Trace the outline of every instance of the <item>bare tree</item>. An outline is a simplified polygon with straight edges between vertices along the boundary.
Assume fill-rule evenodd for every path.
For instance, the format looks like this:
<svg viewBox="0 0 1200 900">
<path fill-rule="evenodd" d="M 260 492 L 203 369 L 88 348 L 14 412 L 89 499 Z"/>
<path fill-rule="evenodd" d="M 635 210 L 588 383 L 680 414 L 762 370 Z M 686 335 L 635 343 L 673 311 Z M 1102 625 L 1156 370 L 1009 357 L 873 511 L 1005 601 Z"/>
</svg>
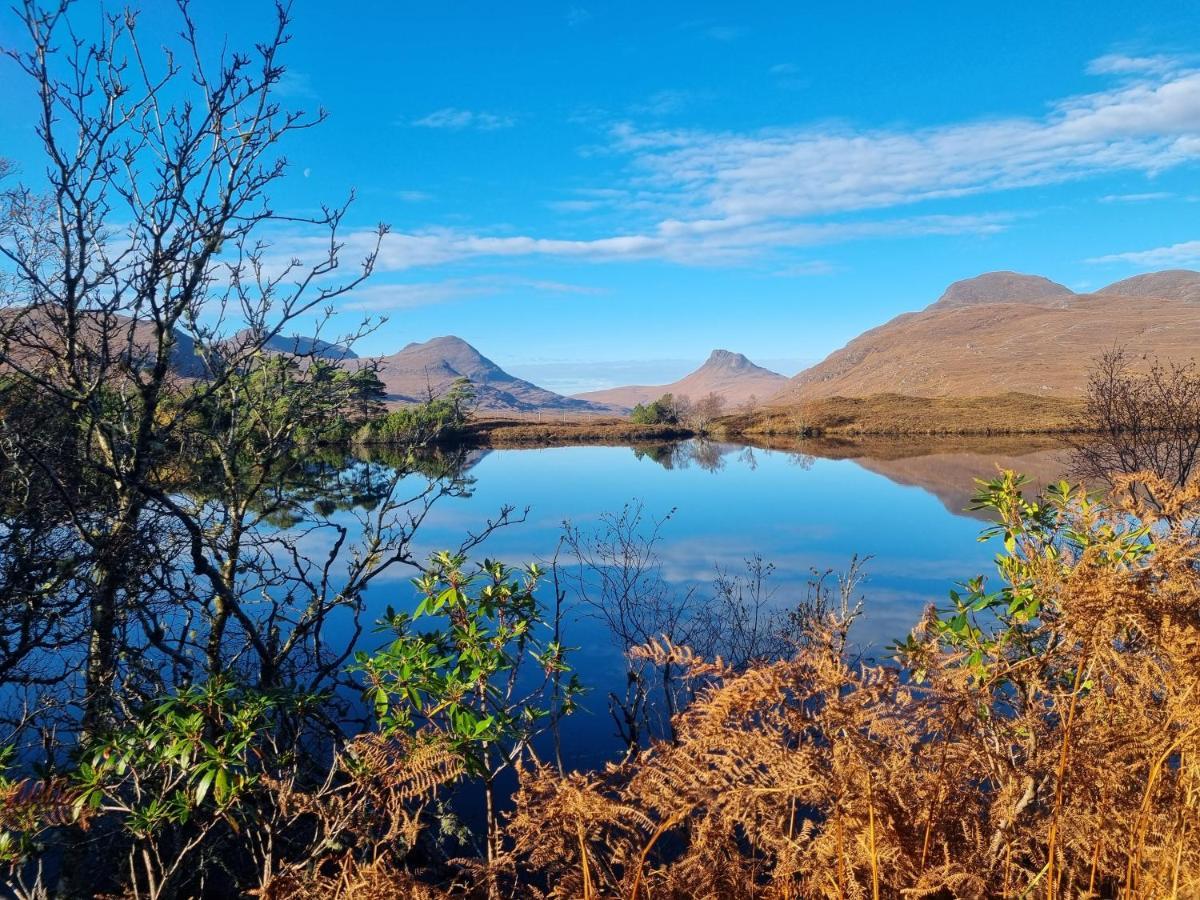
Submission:
<svg viewBox="0 0 1200 900">
<path fill-rule="evenodd" d="M 706 434 L 711 428 L 716 419 L 720 417 L 725 407 L 726 403 L 724 396 L 711 392 L 699 400 L 691 403 L 683 416 L 683 420 L 691 429 L 700 434 Z"/>
<path fill-rule="evenodd" d="M 736 670 L 743 670 L 751 664 L 779 658 L 785 654 L 781 637 L 780 613 L 776 603 L 776 588 L 770 583 L 776 567 L 758 554 L 745 558 L 743 571 L 734 571 L 717 566 L 713 582 L 713 597 L 698 608 L 694 649 L 704 657 L 710 659 L 721 658 Z"/>
<path fill-rule="evenodd" d="M 695 595 L 693 589 L 679 590 L 667 582 L 658 550 L 664 527 L 675 511 L 657 519 L 648 515 L 642 502 L 630 502 L 618 513 L 604 513 L 596 527 L 587 531 L 569 522 L 564 523 L 563 546 L 574 559 L 573 571 L 569 572 L 569 583 L 585 610 L 604 624 L 628 660 L 626 692 L 623 696 L 610 692 L 609 708 L 621 738 L 632 755 L 637 752 L 651 722 L 649 667 L 631 655 L 631 650 L 664 636 L 673 645 L 690 644 Z M 661 671 L 661 695 L 665 708 L 661 719 L 664 729 L 670 731 L 670 720 L 678 710 L 676 677 L 679 673 L 669 663 Z"/>
<path fill-rule="evenodd" d="M 1080 477 L 1111 484 L 1114 477 L 1148 471 L 1172 485 L 1183 486 L 1195 475 L 1200 458 L 1200 374 L 1195 363 L 1163 362 L 1143 356 L 1140 366 L 1120 347 L 1100 355 L 1090 373 L 1080 427 L 1081 436 L 1074 443 L 1072 464 L 1073 472 Z"/>
<path fill-rule="evenodd" d="M 310 449 L 354 401 L 355 382 L 320 354 L 318 340 L 279 353 L 277 338 L 302 324 L 313 335 L 332 325 L 332 303 L 371 275 L 387 227 L 379 226 L 352 262 L 340 235 L 350 201 L 306 217 L 276 213 L 269 195 L 288 171 L 281 149 L 293 133 L 314 126 L 325 117 L 285 109 L 275 98 L 291 21 L 288 6 L 278 5 L 272 31 L 247 54 L 206 47 L 199 39 L 188 0 L 177 0 L 180 39 L 174 51 L 151 53 L 135 12 L 104 15 L 94 40 L 77 36 L 71 2 L 23 2 L 15 10 L 24 28 L 22 47 L 5 51 L 38 97 L 36 132 L 46 170 L 33 183 L 10 186 L 0 200 L 0 675 L 7 683 L 3 702 L 18 707 L 0 744 L 43 742 L 51 758 L 76 739 L 86 742 L 118 729 L 174 688 L 232 679 L 255 690 L 333 697 L 363 623 L 365 590 L 394 564 L 420 569 L 411 538 L 438 497 L 467 489 L 453 468 L 424 476 L 408 454 L 399 466 L 330 463 Z M 99 825 L 67 849 L 66 876 L 99 878 L 130 845 Z M 282 746 L 321 729 L 321 740 L 337 740 L 341 720 L 333 706 L 305 707 L 304 721 L 273 721 Z M 210 846 L 228 828 L 219 824 L 205 834 L 204 865 L 172 865 L 170 878 L 195 880 L 236 867 Z M 269 243 L 283 229 L 304 234 L 312 259 L 280 256 Z M 458 548 L 467 551 L 513 517 L 507 508 Z M 363 323 L 335 341 L 347 347 L 376 323 Z M 182 827 L 188 847 L 202 825 L 194 820 Z M 84 892 L 83 882 L 59 886 L 66 895 Z"/>
</svg>

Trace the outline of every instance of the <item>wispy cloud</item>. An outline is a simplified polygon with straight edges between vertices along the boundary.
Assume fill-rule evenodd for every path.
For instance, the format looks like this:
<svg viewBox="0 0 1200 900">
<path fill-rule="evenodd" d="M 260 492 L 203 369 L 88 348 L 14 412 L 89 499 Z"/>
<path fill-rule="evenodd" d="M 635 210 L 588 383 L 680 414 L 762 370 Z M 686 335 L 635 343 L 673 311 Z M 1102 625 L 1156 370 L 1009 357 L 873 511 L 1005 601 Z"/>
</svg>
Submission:
<svg viewBox="0 0 1200 900">
<path fill-rule="evenodd" d="M 379 258 L 379 269 L 396 272 L 480 258 L 550 257 L 591 261 L 654 259 L 690 265 L 742 264 L 775 254 L 774 271 L 819 275 L 822 264 L 787 259 L 788 251 L 855 240 L 953 234 L 992 234 L 1011 226 L 1014 216 L 1001 213 L 960 215 L 928 214 L 920 207 L 933 201 L 971 196 L 997 197 L 1019 188 L 1067 183 L 1116 173 L 1151 175 L 1200 159 L 1200 71 L 1174 58 L 1109 56 L 1091 67 L 1112 83 L 1102 89 L 1050 103 L 1041 115 L 972 120 L 924 128 L 871 129 L 821 124 L 744 132 L 641 127 L 627 122 L 609 127 L 606 154 L 626 161 L 626 174 L 620 181 L 547 203 L 559 212 L 586 212 L 603 207 L 606 221 L 627 221 L 629 225 L 586 237 L 509 233 L 496 229 L 430 228 L 388 235 Z M 445 128 L 498 127 L 488 115 L 449 107 L 420 120 L 424 126 Z M 1162 199 L 1154 191 L 1141 194 L 1105 195 L 1104 202 Z M 712 21 L 687 26 L 696 30 L 713 27 Z M 352 236 L 347 253 L 358 246 Z"/>
<path fill-rule="evenodd" d="M 396 197 L 401 200 L 408 203 L 419 203 L 429 201 L 433 199 L 433 195 L 425 191 L 417 190 L 398 190 L 394 192 Z"/>
<path fill-rule="evenodd" d="M 749 134 L 690 130 L 642 130 L 628 124 L 617 126 L 613 135 L 618 146 L 633 156 L 637 169 L 650 186 L 700 200 L 696 214 L 711 217 L 803 217 L 891 207 L 937 199 L 1003 191 L 1021 187 L 1059 183 L 1112 172 L 1137 171 L 1152 174 L 1200 157 L 1200 72 L 1185 69 L 1163 77 L 1129 80 L 1110 90 L 1068 98 L 1054 105 L 1041 117 L 995 119 L 906 131 L 819 127 L 776 129 Z"/>
<path fill-rule="evenodd" d="M 702 99 L 700 94 L 693 91 L 670 89 L 664 89 L 656 92 L 640 103 L 634 104 L 629 110 L 636 115 L 645 115 L 658 117 L 677 113 L 694 104 L 697 100 Z"/>
<path fill-rule="evenodd" d="M 445 107 L 413 121 L 413 126 L 436 129 L 457 130 L 473 129 L 487 131 L 512 127 L 517 120 L 512 116 L 483 111 L 475 111 L 452 107 Z"/>
<path fill-rule="evenodd" d="M 1086 262 L 1099 264 L 1112 263 L 1125 263 L 1141 267 L 1154 268 L 1194 265 L 1200 263 L 1200 240 L 1193 240 L 1150 249 L 1117 253 L 1091 258 Z"/>
<path fill-rule="evenodd" d="M 1115 203 L 1137 203 L 1171 199 L 1174 195 L 1170 192 L 1161 191 L 1157 192 L 1130 193 L 1124 194 L 1110 194 L 1099 197 L 1099 202 L 1108 204 Z"/>
<path fill-rule="evenodd" d="M 702 18 L 683 22 L 678 26 L 681 31 L 689 32 L 703 37 L 709 40 L 725 43 L 735 41 L 750 33 L 747 27 L 731 23 L 714 18 Z"/>
<path fill-rule="evenodd" d="M 809 260 L 792 264 L 777 270 L 774 274 L 779 277 L 806 277 L 831 275 L 843 270 L 840 267 L 826 260 Z"/>
<path fill-rule="evenodd" d="M 466 298 L 510 293 L 514 291 L 561 294 L 590 295 L 602 293 L 599 288 L 556 281 L 492 276 L 481 276 L 472 278 L 458 278 L 432 282 L 381 284 L 374 284 L 354 290 L 341 305 L 342 310 L 376 313 L 433 305 Z"/>
<path fill-rule="evenodd" d="M 1087 73 L 1095 75 L 1142 75 L 1147 74 L 1160 75 L 1177 70 L 1186 64 L 1180 57 L 1165 54 L 1139 55 L 1120 53 L 1111 53 L 1096 58 L 1087 66 Z"/>
<path fill-rule="evenodd" d="M 409 233 L 389 233 L 382 242 L 376 262 L 376 272 L 403 272 L 418 268 L 485 258 L 497 259 L 535 256 L 576 260 L 595 263 L 652 259 L 699 266 L 745 263 L 775 249 L 822 245 L 867 238 L 962 234 L 993 234 L 1006 228 L 1013 218 L 1005 214 L 979 215 L 930 215 L 874 221 L 834 222 L 787 222 L 736 220 L 666 220 L 652 230 L 588 239 L 545 238 L 526 235 L 484 235 L 444 227 Z M 280 269 L 290 260 L 310 261 L 321 258 L 328 250 L 328 238 L 293 236 L 279 236 L 266 263 L 270 267 Z M 344 235 L 342 257 L 347 264 L 365 256 L 375 247 L 374 232 L 364 230 Z"/>
<path fill-rule="evenodd" d="M 280 97 L 291 99 L 315 99 L 317 95 L 310 76 L 306 73 L 297 70 L 287 69 L 281 75 L 273 90 Z"/>
<path fill-rule="evenodd" d="M 773 65 L 769 68 L 769 72 L 773 77 L 777 87 L 787 90 L 802 90 L 808 88 L 811 84 L 811 80 L 803 75 L 803 70 L 799 65 L 788 62 Z"/>
<path fill-rule="evenodd" d="M 736 40 L 744 36 L 748 33 L 748 29 L 744 27 L 724 24 L 711 25 L 703 29 L 705 35 L 711 39 L 722 42 L 728 42 Z"/>
</svg>

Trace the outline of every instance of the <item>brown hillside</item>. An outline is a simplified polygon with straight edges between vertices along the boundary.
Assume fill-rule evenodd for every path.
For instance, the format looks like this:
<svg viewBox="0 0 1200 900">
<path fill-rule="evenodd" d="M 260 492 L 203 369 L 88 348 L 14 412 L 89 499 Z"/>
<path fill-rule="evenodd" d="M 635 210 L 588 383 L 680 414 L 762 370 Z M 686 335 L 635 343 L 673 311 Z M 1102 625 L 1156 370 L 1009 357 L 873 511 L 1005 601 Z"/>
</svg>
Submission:
<svg viewBox="0 0 1200 900">
<path fill-rule="evenodd" d="M 14 307 L 0 309 L 0 373 L 10 363 L 40 371 L 52 367 L 60 361 L 67 343 L 65 319 L 59 315 L 50 315 L 44 307 Z M 136 320 L 124 315 L 87 311 L 80 314 L 81 340 L 91 356 L 85 365 L 100 366 L 103 360 L 124 360 L 137 369 L 151 365 L 155 359 L 156 333 L 151 323 L 144 319 Z M 193 339 L 177 327 L 171 331 L 170 363 L 172 375 L 185 380 L 204 378 L 208 373 L 204 360 L 198 355 Z"/>
<path fill-rule="evenodd" d="M 1176 270 L 1131 278 L 1089 295 L 1076 295 L 1044 279 L 997 272 L 954 285 L 940 300 L 921 312 L 905 314 L 861 335 L 817 365 L 797 375 L 772 402 L 790 406 L 804 399 L 832 397 L 864 397 L 888 392 L 920 397 L 976 397 L 1012 392 L 1051 397 L 1080 397 L 1092 362 L 1101 351 L 1119 344 L 1136 356 L 1147 354 L 1167 359 L 1189 359 L 1200 353 L 1200 273 Z"/>
<path fill-rule="evenodd" d="M 713 393 L 723 397 L 728 405 L 734 406 L 746 403 L 753 399 L 764 400 L 776 393 L 788 383 L 787 377 L 754 364 L 742 354 L 716 349 L 702 366 L 683 378 L 670 384 L 654 386 L 627 386 L 574 395 L 579 399 L 628 409 L 640 403 L 648 403 L 667 393 L 695 400 Z"/>
<path fill-rule="evenodd" d="M 1097 292 L 1102 295 L 1114 295 L 1138 298 L 1158 298 L 1200 303 L 1200 273 L 1189 270 L 1168 270 L 1131 277 L 1115 283 Z"/>
</svg>

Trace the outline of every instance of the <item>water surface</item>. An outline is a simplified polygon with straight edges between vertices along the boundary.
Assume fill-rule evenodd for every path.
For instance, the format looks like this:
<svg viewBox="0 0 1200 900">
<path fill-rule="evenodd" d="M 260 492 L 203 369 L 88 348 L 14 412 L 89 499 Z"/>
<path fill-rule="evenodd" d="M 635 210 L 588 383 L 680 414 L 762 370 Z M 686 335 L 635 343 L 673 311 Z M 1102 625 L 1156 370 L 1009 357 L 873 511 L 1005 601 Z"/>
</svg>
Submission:
<svg viewBox="0 0 1200 900">
<path fill-rule="evenodd" d="M 918 446 L 879 440 L 869 445 L 809 445 L 781 450 L 695 443 L 639 448 L 599 446 L 498 450 L 479 453 L 469 472 L 475 482 L 470 497 L 439 500 L 416 536 L 420 552 L 458 545 L 467 530 L 476 530 L 506 504 L 529 509 L 524 522 L 495 532 L 477 552 L 515 564 L 550 560 L 566 520 L 586 530 L 595 526 L 601 513 L 618 511 L 629 501 L 641 502 L 651 517 L 673 513 L 661 532 L 662 575 L 675 590 L 709 592 L 717 567 L 735 571 L 756 554 L 773 564 L 773 603 L 786 608 L 802 596 L 813 571 L 843 571 L 854 556 L 870 557 L 861 591 L 866 609 L 854 635 L 857 647 L 868 655 L 884 655 L 887 644 L 906 633 L 929 603 L 944 603 L 950 587 L 977 574 L 990 572 L 996 548 L 977 541 L 985 518 L 967 510 L 976 478 L 995 474 L 998 464 L 1024 471 L 1042 483 L 1060 476 L 1066 457 L 1060 449 L 1017 442 Z M 592 691 L 584 717 L 566 725 L 566 750 L 576 764 L 596 763 L 617 746 L 605 699 L 608 691 L 622 689 L 625 668 L 620 654 L 602 625 L 583 616 L 570 620 L 565 643 L 579 647 L 573 664 Z M 413 596 L 405 571 L 397 570 L 373 586 L 369 599 L 372 614 L 390 604 L 403 609 Z M 368 634 L 363 644 L 383 640 Z"/>
</svg>

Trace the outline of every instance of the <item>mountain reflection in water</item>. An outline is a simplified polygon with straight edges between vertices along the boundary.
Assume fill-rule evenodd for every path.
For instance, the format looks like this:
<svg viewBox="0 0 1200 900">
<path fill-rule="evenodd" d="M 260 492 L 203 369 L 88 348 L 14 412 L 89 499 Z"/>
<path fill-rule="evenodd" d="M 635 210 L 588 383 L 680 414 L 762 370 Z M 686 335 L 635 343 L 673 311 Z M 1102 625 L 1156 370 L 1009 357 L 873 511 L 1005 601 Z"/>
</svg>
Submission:
<svg viewBox="0 0 1200 900">
<path fill-rule="evenodd" d="M 862 589 L 865 613 L 852 635 L 860 651 L 881 657 L 889 643 L 907 633 L 929 603 L 943 603 L 954 584 L 991 571 L 995 548 L 977 541 L 984 516 L 966 511 L 978 478 L 994 477 L 998 466 L 1028 473 L 1035 488 L 1061 478 L 1068 456 L 1061 446 L 1047 440 L 875 440 L 867 442 L 808 441 L 764 446 L 692 441 L 632 446 L 576 446 L 472 451 L 461 460 L 470 495 L 445 499 L 432 509 L 415 539 L 423 552 L 458 544 L 464 531 L 478 528 L 506 504 L 529 509 L 522 523 L 495 532 L 477 552 L 512 563 L 552 560 L 565 521 L 588 530 L 603 513 L 619 511 L 629 501 L 640 501 L 654 519 L 672 513 L 662 529 L 660 551 L 663 578 L 676 591 L 711 592 L 716 573 L 744 571 L 746 560 L 757 554 L 775 567 L 770 577 L 773 603 L 782 608 L 796 604 L 814 571 L 843 571 L 854 556 L 870 556 Z M 581 759 L 601 757 L 615 746 L 605 700 L 609 690 L 620 690 L 624 661 L 601 624 L 579 613 L 569 623 L 565 642 L 578 648 L 574 663 L 591 694 L 584 704 L 590 713 L 571 725 L 566 752 Z M 413 597 L 404 572 L 373 586 L 368 601 L 381 612 L 389 604 L 401 609 Z"/>
</svg>

